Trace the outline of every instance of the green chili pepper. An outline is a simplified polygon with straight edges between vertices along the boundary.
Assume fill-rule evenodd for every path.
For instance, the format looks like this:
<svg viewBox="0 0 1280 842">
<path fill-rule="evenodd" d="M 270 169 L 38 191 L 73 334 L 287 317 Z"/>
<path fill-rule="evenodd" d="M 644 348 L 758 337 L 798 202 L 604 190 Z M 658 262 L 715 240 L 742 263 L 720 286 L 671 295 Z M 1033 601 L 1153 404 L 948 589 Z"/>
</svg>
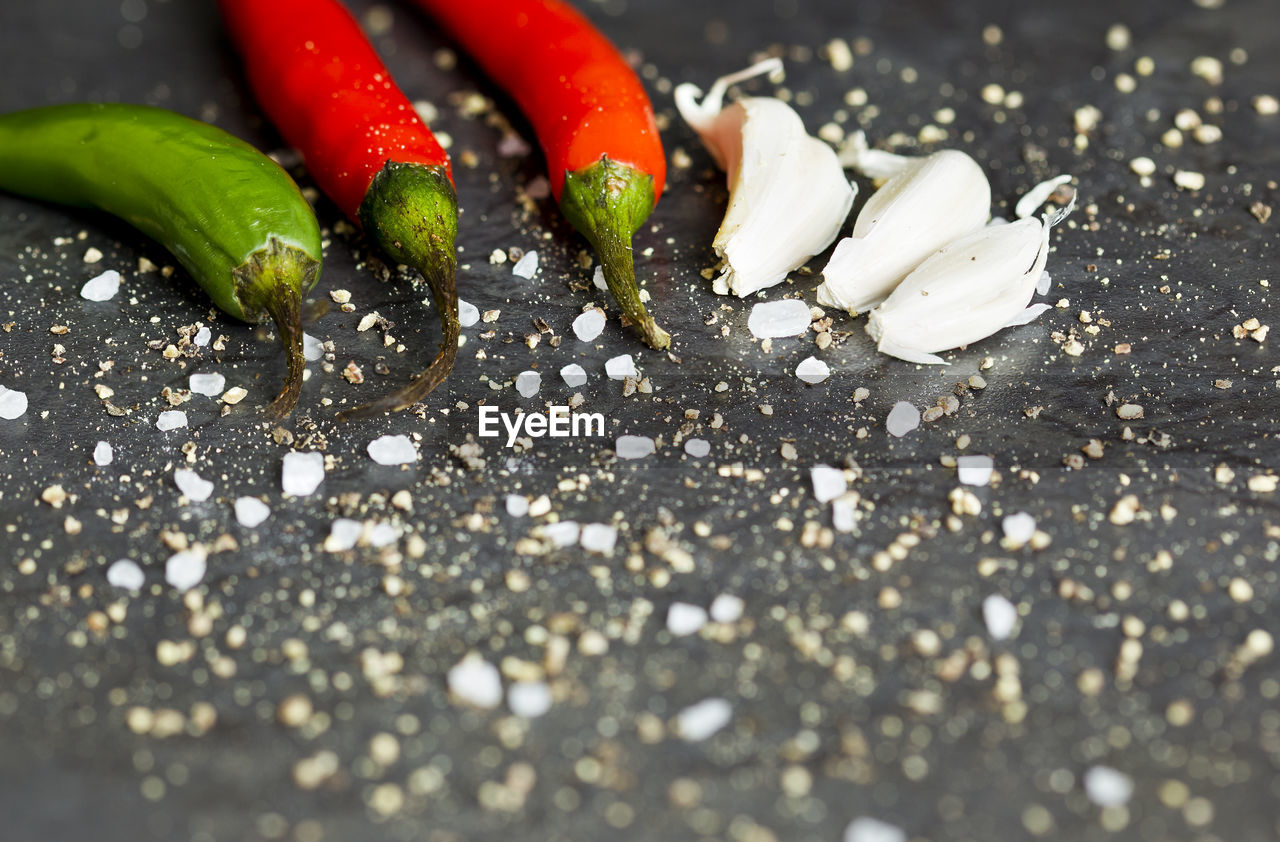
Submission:
<svg viewBox="0 0 1280 842">
<path fill-rule="evenodd" d="M 166 247 L 223 311 L 247 322 L 274 320 L 289 358 L 286 386 L 266 410 L 275 419 L 291 413 L 299 398 L 305 365 L 302 348 L 301 299 L 318 280 L 321 257 L 320 232 L 314 213 L 288 174 L 254 147 L 212 126 L 163 109 L 123 104 L 72 104 L 33 109 L 0 116 L 0 189 L 40 200 L 99 209 L 121 218 Z"/>
</svg>

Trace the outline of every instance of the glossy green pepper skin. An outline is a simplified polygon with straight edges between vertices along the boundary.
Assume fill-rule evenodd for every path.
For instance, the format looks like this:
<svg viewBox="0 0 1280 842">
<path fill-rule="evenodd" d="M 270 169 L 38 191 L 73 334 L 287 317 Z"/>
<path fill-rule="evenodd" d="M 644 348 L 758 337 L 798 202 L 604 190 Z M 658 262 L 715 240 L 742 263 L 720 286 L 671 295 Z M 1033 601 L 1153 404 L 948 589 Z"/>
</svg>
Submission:
<svg viewBox="0 0 1280 842">
<path fill-rule="evenodd" d="M 0 189 L 40 200 L 99 209 L 124 220 L 166 247 L 223 311 L 247 322 L 275 321 L 288 355 L 289 371 L 285 388 L 267 410 L 275 419 L 291 413 L 298 400 L 305 364 L 302 352 L 301 299 L 318 281 L 322 253 L 320 231 L 313 211 L 289 175 L 257 149 L 215 127 L 163 109 L 125 104 L 72 104 L 32 109 L 0 116 Z"/>
</svg>

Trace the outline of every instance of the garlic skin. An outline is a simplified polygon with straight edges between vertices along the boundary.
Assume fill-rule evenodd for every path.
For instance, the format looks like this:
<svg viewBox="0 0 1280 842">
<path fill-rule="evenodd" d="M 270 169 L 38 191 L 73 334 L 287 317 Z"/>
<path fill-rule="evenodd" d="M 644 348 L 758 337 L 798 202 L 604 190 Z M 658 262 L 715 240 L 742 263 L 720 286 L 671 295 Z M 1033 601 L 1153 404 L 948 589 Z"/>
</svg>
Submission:
<svg viewBox="0 0 1280 842">
<path fill-rule="evenodd" d="M 864 136 L 859 131 L 841 153 L 842 162 L 874 178 L 889 178 L 869 199 L 857 217 L 851 236 L 840 241 L 822 274 L 824 279 L 816 292 L 819 305 L 841 308 L 855 315 L 881 303 L 912 270 L 941 247 L 982 227 L 990 217 L 991 191 L 985 172 L 970 156 L 957 150 L 943 150 L 922 158 L 910 158 L 867 148 Z"/>
<path fill-rule="evenodd" d="M 702 92 L 695 84 L 681 84 L 674 93 L 676 107 L 729 177 L 730 195 L 727 211 L 712 246 L 725 263 L 713 286 L 716 293 L 743 297 L 783 281 L 787 274 L 833 243 L 852 207 L 857 188 L 847 180 L 833 148 L 808 134 L 799 115 L 788 105 L 773 97 L 745 97 L 725 107 L 722 102 L 729 85 L 766 73 L 780 73 L 783 64 L 775 58 L 717 80 L 701 103 L 697 101 Z"/>
<path fill-rule="evenodd" d="M 948 364 L 935 353 L 971 344 L 1010 326 L 1028 323 L 1050 307 L 1046 303 L 1028 306 L 1043 275 L 1048 256 L 1050 230 L 1073 210 L 1074 196 L 1067 206 L 1040 219 L 1025 218 L 1011 223 L 986 226 L 941 248 L 912 271 L 880 306 L 871 311 L 866 327 L 882 353 L 919 364 Z"/>
</svg>

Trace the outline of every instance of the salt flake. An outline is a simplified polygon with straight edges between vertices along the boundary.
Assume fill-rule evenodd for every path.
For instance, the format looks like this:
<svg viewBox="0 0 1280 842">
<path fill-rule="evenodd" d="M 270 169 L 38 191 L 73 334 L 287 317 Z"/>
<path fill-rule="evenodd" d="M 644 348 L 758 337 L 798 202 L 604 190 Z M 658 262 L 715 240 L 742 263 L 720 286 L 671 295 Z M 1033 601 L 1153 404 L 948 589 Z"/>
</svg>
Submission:
<svg viewBox="0 0 1280 842">
<path fill-rule="evenodd" d="M 203 579 L 207 570 L 206 554 L 202 551 L 197 549 L 190 549 L 178 552 L 168 558 L 166 565 L 165 578 L 170 585 L 180 591 L 186 591 L 197 586 Z"/>
<path fill-rule="evenodd" d="M 531 250 L 523 255 L 513 267 L 512 272 L 513 275 L 528 279 L 532 279 L 537 272 L 539 260 L 537 251 Z"/>
<path fill-rule="evenodd" d="M 677 727 L 681 737 L 688 741 L 699 741 L 707 739 L 730 723 L 732 716 L 732 708 L 729 702 L 722 698 L 709 698 L 686 708 L 677 715 Z"/>
<path fill-rule="evenodd" d="M 615 451 L 619 459 L 640 459 L 655 453 L 656 447 L 653 439 L 646 436 L 624 435 L 617 438 L 615 445 Z"/>
<path fill-rule="evenodd" d="M 307 496 L 315 492 L 325 478 L 324 457 L 320 452 L 291 452 L 284 455 L 282 467 L 282 489 L 286 495 L 297 496 Z"/>
<path fill-rule="evenodd" d="M 736 595 L 722 594 L 715 598 L 711 604 L 709 611 L 711 619 L 718 623 L 734 623 L 742 617 L 745 606 L 744 600 Z"/>
<path fill-rule="evenodd" d="M 112 446 L 107 441 L 99 441 L 96 445 L 93 454 L 93 460 L 96 465 L 101 466 L 110 465 L 113 461 L 114 455 Z"/>
<path fill-rule="evenodd" d="M 234 502 L 234 509 L 236 518 L 240 525 L 247 528 L 255 528 L 266 520 L 272 514 L 269 506 L 257 498 L 243 495 Z"/>
<path fill-rule="evenodd" d="M 546 713 L 551 707 L 553 700 L 551 689 L 546 683 L 538 681 L 520 681 L 512 684 L 507 693 L 507 703 L 513 713 L 518 716 L 528 719 L 539 717 Z"/>
<path fill-rule="evenodd" d="M 708 619 L 708 612 L 700 606 L 682 602 L 673 602 L 670 607 L 667 616 L 667 628 L 670 633 L 676 636 L 686 636 L 696 633 L 705 625 Z"/>
<path fill-rule="evenodd" d="M 170 431 L 176 429 L 188 427 L 188 421 L 185 412 L 178 410 L 167 410 L 160 413 L 155 425 L 158 430 L 165 431 Z"/>
<path fill-rule="evenodd" d="M 128 559 L 120 559 L 115 562 L 107 569 L 106 578 L 109 584 L 115 587 L 132 591 L 140 591 L 145 585 L 145 575 L 142 569 L 133 561 Z"/>
<path fill-rule="evenodd" d="M 561 521 L 549 524 L 543 527 L 543 535 L 557 548 L 569 547 L 579 542 L 581 531 L 580 525 L 574 521 Z"/>
<path fill-rule="evenodd" d="M 197 331 L 193 338 L 194 344 L 200 347 L 207 346 L 212 338 L 212 334 L 210 328 L 206 326 L 201 326 Z"/>
<path fill-rule="evenodd" d="M 540 389 L 541 383 L 541 376 L 538 372 L 530 370 L 526 370 L 517 375 L 515 382 L 515 386 L 520 395 L 526 398 L 530 398 L 537 394 Z"/>
<path fill-rule="evenodd" d="M 802 361 L 795 370 L 795 376 L 807 384 L 817 384 L 828 378 L 830 374 L 830 368 L 826 363 L 814 357 L 810 356 Z"/>
<path fill-rule="evenodd" d="M 450 669 L 447 675 L 447 684 L 450 692 L 462 702 L 484 709 L 492 709 L 502 701 L 503 691 L 500 674 L 497 668 L 473 652 Z"/>
<path fill-rule="evenodd" d="M 1083 776 L 1083 783 L 1087 795 L 1092 802 L 1101 807 L 1116 807 L 1125 805 L 1132 796 L 1134 785 L 1131 776 L 1110 767 L 1099 765 L 1089 769 Z"/>
<path fill-rule="evenodd" d="M 609 524 L 594 523 L 581 526 L 580 544 L 586 550 L 607 555 L 612 553 L 615 547 L 617 539 L 617 528 Z"/>
<path fill-rule="evenodd" d="M 202 502 L 208 499 L 212 494 L 214 487 L 213 483 L 202 478 L 195 471 L 188 469 L 176 469 L 173 475 L 174 482 L 182 494 L 186 496 L 192 502 Z"/>
<path fill-rule="evenodd" d="M 304 332 L 303 337 L 303 351 L 304 359 L 308 361 L 319 361 L 324 355 L 323 341 L 309 334 Z"/>
<path fill-rule="evenodd" d="M 115 270 L 108 270 L 89 280 L 82 287 L 80 293 L 81 297 L 89 301 L 104 302 L 113 298 L 119 290 L 121 279 L 119 272 Z"/>
<path fill-rule="evenodd" d="M 1005 516 L 1002 521 L 1002 528 L 1006 541 L 1016 547 L 1020 547 L 1030 541 L 1034 535 L 1037 527 L 1036 519 L 1028 513 L 1021 512 Z"/>
<path fill-rule="evenodd" d="M 920 411 L 910 403 L 905 401 L 899 401 L 893 406 L 886 419 L 886 428 L 890 435 L 901 437 L 915 429 L 919 426 L 921 419 Z"/>
<path fill-rule="evenodd" d="M 994 472 L 994 461 L 992 457 L 984 455 L 967 455 L 956 458 L 958 480 L 962 485 L 979 486 L 987 486 Z"/>
<path fill-rule="evenodd" d="M 478 322 L 480 318 L 480 313 L 477 307 L 459 298 L 458 307 L 459 324 L 463 327 L 468 327 L 472 326 Z"/>
<path fill-rule="evenodd" d="M 811 317 L 808 304 L 798 299 L 787 299 L 778 301 L 757 303 L 753 306 L 748 321 L 748 328 L 755 338 L 779 338 L 796 336 L 805 332 L 811 323 Z"/>
<path fill-rule="evenodd" d="M 325 550 L 329 552 L 344 552 L 355 547 L 363 532 L 363 524 L 359 521 L 349 518 L 337 518 L 330 524 L 330 532 L 323 545 Z"/>
<path fill-rule="evenodd" d="M 579 341 L 590 342 L 598 338 L 603 331 L 606 324 L 606 317 L 603 311 L 592 308 L 585 311 L 574 320 L 572 328 Z"/>
<path fill-rule="evenodd" d="M 385 435 L 371 441 L 367 447 L 368 454 L 373 461 L 381 465 L 395 465 L 412 464 L 417 461 L 418 456 L 417 451 L 409 437 L 405 435 Z"/>
<path fill-rule="evenodd" d="M 572 388 L 576 388 L 586 384 L 588 378 L 585 369 L 580 365 L 575 363 L 567 365 L 560 369 L 560 374 L 565 383 Z"/>
<path fill-rule="evenodd" d="M 530 506 L 530 502 L 527 496 L 523 495 L 512 494 L 507 496 L 505 503 L 507 514 L 512 517 L 525 517 L 529 512 Z"/>
<path fill-rule="evenodd" d="M 813 486 L 815 498 L 821 503 L 829 502 L 843 495 L 847 490 L 847 483 L 842 470 L 826 465 L 816 465 L 811 470 L 811 479 Z"/>
<path fill-rule="evenodd" d="M 189 387 L 191 392 L 207 396 L 218 396 L 223 392 L 225 385 L 225 376 L 219 373 L 195 373 L 189 377 Z"/>
<path fill-rule="evenodd" d="M 690 456 L 696 458 L 703 458 L 709 455 L 711 447 L 710 442 L 704 439 L 698 438 L 691 438 L 685 442 L 684 448 L 686 453 Z"/>
<path fill-rule="evenodd" d="M 907 835 L 901 828 L 873 818 L 864 816 L 856 818 L 846 827 L 843 842 L 907 842 Z"/>
<path fill-rule="evenodd" d="M 631 354 L 625 354 L 611 358 L 606 361 L 606 372 L 610 379 L 618 380 L 622 380 L 628 377 L 637 377 L 637 371 L 633 360 Z"/>
<path fill-rule="evenodd" d="M 982 605 L 983 618 L 990 636 L 996 640 L 1005 640 L 1012 634 L 1018 618 L 1017 608 L 1006 598 L 998 594 L 992 594 L 985 598 Z"/>
</svg>

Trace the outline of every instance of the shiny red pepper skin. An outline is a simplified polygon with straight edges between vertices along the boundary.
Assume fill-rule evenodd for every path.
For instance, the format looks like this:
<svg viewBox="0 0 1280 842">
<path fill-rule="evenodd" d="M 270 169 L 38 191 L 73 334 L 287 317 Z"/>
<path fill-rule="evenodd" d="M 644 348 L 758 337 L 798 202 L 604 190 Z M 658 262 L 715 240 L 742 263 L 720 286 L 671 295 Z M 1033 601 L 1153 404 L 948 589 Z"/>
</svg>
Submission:
<svg viewBox="0 0 1280 842">
<path fill-rule="evenodd" d="M 666 161 L 651 105 L 640 81 L 617 49 L 576 10 L 561 0 L 413 0 L 448 31 L 496 83 L 514 98 L 535 130 L 546 157 L 551 188 L 567 217 L 599 251 L 610 290 L 653 347 L 665 348 L 671 339 L 648 315 L 635 287 L 630 238 L 654 207 L 665 183 Z"/>
<path fill-rule="evenodd" d="M 418 269 L 431 285 L 445 330 L 440 356 L 406 388 L 344 415 L 364 415 L 404 408 L 421 399 L 445 378 L 456 356 L 458 338 L 455 246 L 457 214 L 449 157 L 393 80 L 354 18 L 338 0 L 218 0 L 229 33 L 238 50 L 258 101 L 287 142 L 299 150 L 318 186 L 396 260 Z"/>
</svg>

